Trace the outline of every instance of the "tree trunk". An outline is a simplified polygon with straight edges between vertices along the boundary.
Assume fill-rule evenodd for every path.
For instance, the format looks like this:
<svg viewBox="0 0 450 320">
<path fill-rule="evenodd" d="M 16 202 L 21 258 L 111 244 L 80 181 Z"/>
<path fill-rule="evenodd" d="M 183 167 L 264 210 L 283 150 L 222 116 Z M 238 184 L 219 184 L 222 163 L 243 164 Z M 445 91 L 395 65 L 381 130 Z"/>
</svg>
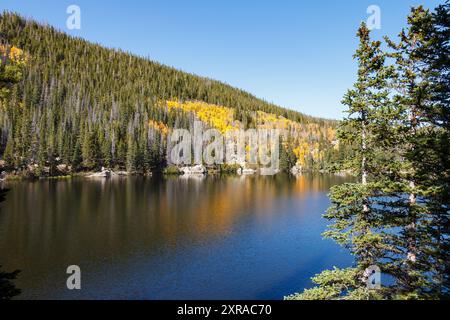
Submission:
<svg viewBox="0 0 450 320">
<path fill-rule="evenodd" d="M 417 196 L 415 190 L 416 186 L 414 180 L 409 180 L 409 186 L 411 190 L 409 197 L 409 216 L 412 222 L 407 226 L 408 236 L 407 243 L 408 251 L 407 256 L 407 260 L 411 262 L 416 262 L 417 253 L 416 250 L 416 221 L 417 219 L 414 207 L 415 207 L 417 200 Z M 413 140 L 416 133 L 417 121 L 415 106 L 413 106 L 411 112 L 410 118 L 411 126 L 411 135 Z M 412 172 L 414 173 L 414 168 L 412 168 Z M 414 150 L 414 146 L 412 146 L 412 150 Z"/>
<path fill-rule="evenodd" d="M 367 161 L 366 157 L 367 147 L 367 143 L 366 122 L 366 116 L 364 110 L 362 113 L 362 154 L 361 173 L 362 175 L 361 182 L 363 186 L 367 185 Z M 367 203 L 367 198 L 362 201 L 364 202 L 363 207 L 364 217 L 366 214 L 369 210 Z"/>
</svg>

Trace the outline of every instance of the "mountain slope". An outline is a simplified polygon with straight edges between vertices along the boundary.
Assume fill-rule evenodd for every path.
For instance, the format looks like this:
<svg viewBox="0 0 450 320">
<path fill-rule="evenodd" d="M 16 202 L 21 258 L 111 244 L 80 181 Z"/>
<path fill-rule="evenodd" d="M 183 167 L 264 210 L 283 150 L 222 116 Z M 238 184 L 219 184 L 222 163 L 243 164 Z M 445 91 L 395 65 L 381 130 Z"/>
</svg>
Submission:
<svg viewBox="0 0 450 320">
<path fill-rule="evenodd" d="M 4 12 L 0 17 L 0 33 L 8 45 L 22 49 L 28 57 L 21 81 L 13 87 L 9 96 L 2 101 L 0 117 L 0 153 L 10 167 L 22 168 L 32 165 L 41 168 L 59 163 L 71 164 L 75 169 L 92 169 L 100 166 L 115 167 L 126 167 L 130 170 L 150 171 L 163 167 L 165 163 L 165 138 L 168 131 L 178 127 L 189 128 L 198 114 L 193 110 L 167 107 L 171 102 L 182 103 L 203 103 L 206 108 L 215 106 L 232 109 L 232 117 L 246 128 L 267 125 L 270 118 L 273 124 L 289 121 L 297 125 L 288 127 L 292 139 L 290 148 L 297 151 L 300 162 L 306 166 L 322 167 L 338 153 L 333 146 L 333 131 L 338 122 L 311 117 L 273 105 L 226 84 L 190 74 L 123 52 L 104 48 L 81 39 L 71 37 L 50 27 L 23 18 L 18 15 Z"/>
</svg>

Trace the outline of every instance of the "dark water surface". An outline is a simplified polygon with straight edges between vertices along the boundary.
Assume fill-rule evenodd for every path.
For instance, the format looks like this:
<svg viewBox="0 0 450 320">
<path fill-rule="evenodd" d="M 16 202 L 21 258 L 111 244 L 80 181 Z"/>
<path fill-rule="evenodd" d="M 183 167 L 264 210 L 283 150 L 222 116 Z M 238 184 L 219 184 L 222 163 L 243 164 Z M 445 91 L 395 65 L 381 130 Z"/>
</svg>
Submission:
<svg viewBox="0 0 450 320">
<path fill-rule="evenodd" d="M 300 291 L 305 287 L 311 286 L 310 277 L 326 268 L 350 265 L 351 257 L 333 242 L 320 238 L 328 223 L 321 216 L 329 205 L 327 194 L 331 185 L 345 182 L 346 178 L 329 175 L 306 175 L 296 178 L 281 176 L 272 177 L 186 178 L 127 178 L 107 180 L 90 180 L 76 179 L 61 181 L 15 182 L 2 185 L 11 189 L 0 208 L 0 263 L 4 270 L 22 269 L 17 285 L 23 292 L 20 298 L 35 299 L 282 299 L 284 295 Z M 82 290 L 70 292 L 66 287 L 66 270 L 69 265 L 79 265 L 82 273 Z"/>
</svg>

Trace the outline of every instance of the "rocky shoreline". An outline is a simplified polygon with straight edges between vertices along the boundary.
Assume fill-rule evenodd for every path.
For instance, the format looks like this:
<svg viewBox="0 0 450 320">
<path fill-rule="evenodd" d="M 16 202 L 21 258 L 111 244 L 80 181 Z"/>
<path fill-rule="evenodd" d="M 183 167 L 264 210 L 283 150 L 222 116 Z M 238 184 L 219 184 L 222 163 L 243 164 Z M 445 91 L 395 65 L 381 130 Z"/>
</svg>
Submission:
<svg viewBox="0 0 450 320">
<path fill-rule="evenodd" d="M 63 179 L 75 177 L 81 177 L 89 179 L 105 179 L 132 176 L 153 176 L 153 173 L 129 172 L 122 170 L 115 170 L 103 167 L 98 171 L 72 171 L 71 166 L 59 165 L 52 171 L 47 167 L 39 172 L 37 166 L 28 166 L 27 170 L 17 170 L 9 172 L 3 171 L 0 165 L 0 181 L 15 180 L 58 179 Z M 172 175 L 189 177 L 190 176 L 201 176 L 221 174 L 226 175 L 249 176 L 260 175 L 267 169 L 261 168 L 250 168 L 245 165 L 206 167 L 202 165 L 186 166 L 182 167 L 174 166 L 167 167 L 162 173 L 163 177 Z M 303 169 L 301 166 L 295 165 L 288 173 L 294 176 L 298 176 L 308 172 L 331 173 L 331 172 L 322 170 L 318 171 L 311 171 Z M 335 172 L 336 175 L 351 175 L 351 172 Z M 275 170 L 274 175 L 280 172 Z"/>
</svg>

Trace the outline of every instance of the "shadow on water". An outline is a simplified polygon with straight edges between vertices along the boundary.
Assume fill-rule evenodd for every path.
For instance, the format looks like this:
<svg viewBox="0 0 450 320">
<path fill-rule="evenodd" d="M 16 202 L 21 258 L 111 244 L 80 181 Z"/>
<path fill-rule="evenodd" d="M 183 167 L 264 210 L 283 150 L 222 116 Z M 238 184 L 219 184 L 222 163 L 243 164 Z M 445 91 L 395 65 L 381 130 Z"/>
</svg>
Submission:
<svg viewBox="0 0 450 320">
<path fill-rule="evenodd" d="M 1 264 L 0 267 L 0 300 L 8 300 L 20 294 L 21 290 L 16 288 L 16 287 L 12 281 L 16 280 L 20 272 L 18 269 L 10 273 L 1 271 Z M 7 189 L 0 189 L 0 203 L 5 201 L 6 195 L 9 190 Z"/>
</svg>

